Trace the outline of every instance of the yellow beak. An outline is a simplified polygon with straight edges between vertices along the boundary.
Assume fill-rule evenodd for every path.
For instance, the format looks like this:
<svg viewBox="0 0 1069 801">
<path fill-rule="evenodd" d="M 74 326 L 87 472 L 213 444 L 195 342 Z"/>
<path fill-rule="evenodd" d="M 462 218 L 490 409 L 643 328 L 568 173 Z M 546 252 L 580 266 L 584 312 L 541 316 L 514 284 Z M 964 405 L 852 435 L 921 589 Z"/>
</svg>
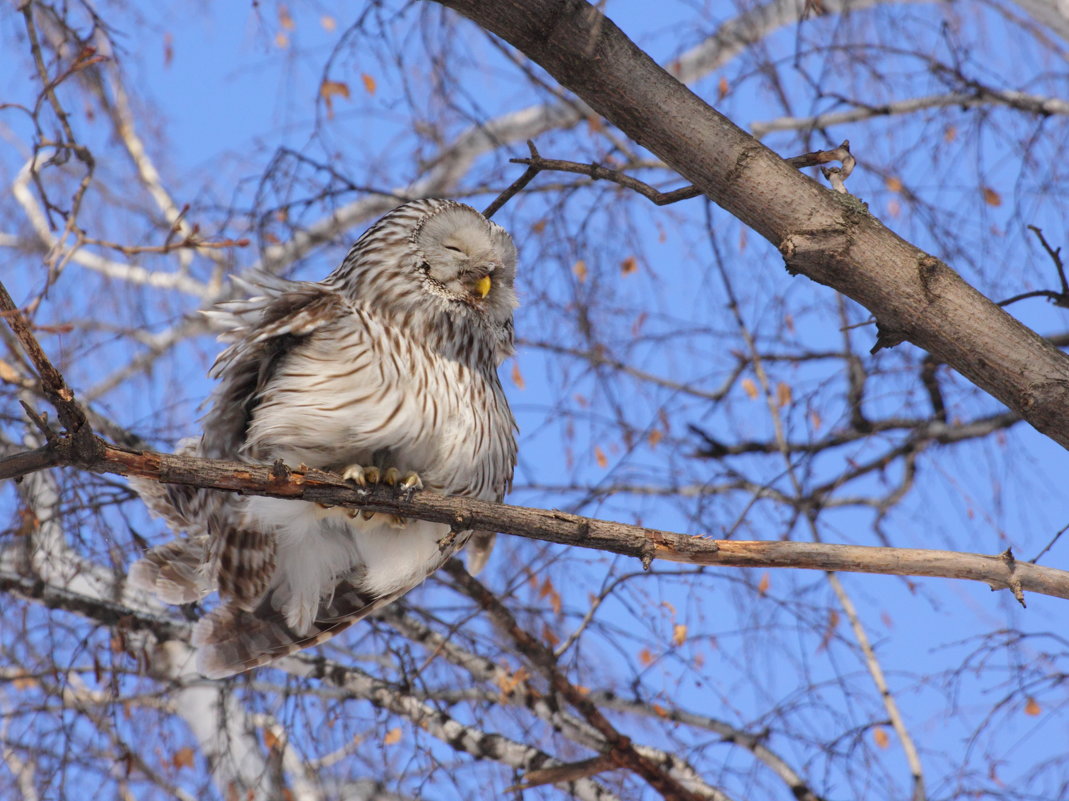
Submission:
<svg viewBox="0 0 1069 801">
<path fill-rule="evenodd" d="M 485 298 L 490 291 L 492 283 L 490 276 L 486 275 L 478 280 L 473 287 L 476 294 L 481 298 Z"/>
</svg>

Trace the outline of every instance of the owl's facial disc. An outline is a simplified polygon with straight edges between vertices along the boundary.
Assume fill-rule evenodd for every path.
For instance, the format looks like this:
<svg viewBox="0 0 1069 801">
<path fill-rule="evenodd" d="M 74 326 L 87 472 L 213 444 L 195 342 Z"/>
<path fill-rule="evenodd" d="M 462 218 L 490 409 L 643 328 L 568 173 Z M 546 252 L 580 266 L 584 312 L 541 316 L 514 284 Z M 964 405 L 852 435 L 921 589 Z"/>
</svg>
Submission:
<svg viewBox="0 0 1069 801">
<path fill-rule="evenodd" d="M 419 226 L 412 241 L 422 261 L 421 270 L 431 283 L 429 287 L 433 293 L 471 309 L 494 325 L 504 325 L 510 318 L 517 303 L 513 286 L 516 266 L 516 250 L 508 234 L 498 226 L 488 221 L 473 209 L 457 204 L 429 215 Z"/>
<path fill-rule="evenodd" d="M 500 267 L 500 256 L 495 253 L 494 246 L 481 221 L 476 219 L 469 224 L 456 225 L 435 242 L 436 229 L 431 225 L 427 226 L 428 241 L 424 243 L 424 252 L 428 259 L 429 267 L 428 274 L 459 300 L 478 305 L 487 298 L 494 286 L 494 272 Z"/>
</svg>

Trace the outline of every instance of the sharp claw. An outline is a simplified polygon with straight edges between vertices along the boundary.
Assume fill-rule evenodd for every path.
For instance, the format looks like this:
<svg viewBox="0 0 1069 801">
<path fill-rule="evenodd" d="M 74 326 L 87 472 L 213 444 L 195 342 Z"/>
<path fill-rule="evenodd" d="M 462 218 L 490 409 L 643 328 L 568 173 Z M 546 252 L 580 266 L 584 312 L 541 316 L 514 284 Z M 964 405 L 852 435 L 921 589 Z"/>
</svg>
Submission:
<svg viewBox="0 0 1069 801">
<path fill-rule="evenodd" d="M 352 465 L 344 469 L 341 475 L 344 480 L 352 482 L 362 487 L 366 487 L 368 480 L 368 472 L 370 468 L 366 469 L 359 465 Z"/>
<path fill-rule="evenodd" d="M 375 512 L 368 510 L 362 510 L 360 513 L 361 517 L 366 521 L 371 520 L 375 516 Z"/>
<path fill-rule="evenodd" d="M 389 524 L 392 528 L 399 529 L 404 529 L 407 525 L 407 520 L 405 517 L 394 515 L 389 515 Z"/>
<path fill-rule="evenodd" d="M 400 484 L 400 488 L 407 490 L 418 490 L 423 488 L 423 484 L 418 474 L 414 472 L 408 472 L 402 477 Z"/>
<path fill-rule="evenodd" d="M 363 469 L 365 480 L 369 483 L 376 484 L 380 482 L 381 478 L 381 472 L 379 468 L 375 466 L 370 466 Z"/>
<path fill-rule="evenodd" d="M 401 472 L 395 467 L 390 467 L 384 472 L 382 479 L 383 483 L 392 486 L 396 485 L 401 478 Z"/>
</svg>

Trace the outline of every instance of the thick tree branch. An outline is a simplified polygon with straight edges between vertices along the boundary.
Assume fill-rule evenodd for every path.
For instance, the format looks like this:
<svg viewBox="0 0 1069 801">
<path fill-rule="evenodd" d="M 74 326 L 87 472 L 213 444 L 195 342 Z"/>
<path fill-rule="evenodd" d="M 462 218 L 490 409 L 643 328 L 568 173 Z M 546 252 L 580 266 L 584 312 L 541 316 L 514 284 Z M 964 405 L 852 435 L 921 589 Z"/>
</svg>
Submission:
<svg viewBox="0 0 1069 801">
<path fill-rule="evenodd" d="M 163 482 L 358 508 L 449 524 L 457 530 L 486 530 L 639 558 L 647 568 L 655 559 L 687 564 L 763 568 L 773 567 L 967 579 L 983 582 L 996 589 L 1010 589 L 1019 599 L 1024 591 L 1069 599 L 1069 572 L 1015 561 L 1010 554 L 988 555 L 936 550 L 840 545 L 819 543 L 718 540 L 579 516 L 557 511 L 514 506 L 424 492 L 402 497 L 386 486 L 359 490 L 335 474 L 309 468 L 244 464 L 120 448 L 95 438 L 90 450 L 82 450 L 62 439 L 55 450 L 55 463 L 81 467 L 94 472 L 143 477 Z M 16 477 L 27 462 L 24 453 L 0 460 L 0 479 Z"/>
<path fill-rule="evenodd" d="M 1043 433 L 1069 448 L 1069 358 L 981 295 L 948 266 L 895 235 L 853 198 L 829 191 L 792 169 L 782 159 L 717 112 L 639 49 L 620 29 L 585 0 L 438 0 L 517 47 L 604 117 L 671 166 L 713 200 L 775 245 L 784 257 L 788 270 L 832 287 L 872 310 L 879 323 L 883 345 L 907 340 L 927 350 L 1010 407 Z"/>
</svg>

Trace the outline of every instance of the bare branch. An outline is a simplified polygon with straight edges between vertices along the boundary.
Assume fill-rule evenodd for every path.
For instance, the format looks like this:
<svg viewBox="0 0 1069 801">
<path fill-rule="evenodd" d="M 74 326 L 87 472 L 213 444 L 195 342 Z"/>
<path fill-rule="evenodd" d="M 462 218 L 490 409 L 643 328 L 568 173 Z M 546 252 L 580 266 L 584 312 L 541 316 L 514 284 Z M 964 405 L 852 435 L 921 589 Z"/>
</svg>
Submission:
<svg viewBox="0 0 1069 801">
<path fill-rule="evenodd" d="M 45 394 L 56 409 L 62 423 L 72 437 L 81 437 L 83 448 L 91 449 L 92 431 L 83 411 L 75 401 L 73 391 L 69 388 L 60 372 L 55 369 L 34 336 L 28 322 L 17 307 L 4 285 L 0 282 L 0 312 L 16 336 L 37 369 Z"/>
<path fill-rule="evenodd" d="M 837 545 L 821 543 L 718 540 L 579 516 L 556 511 L 506 505 L 417 491 L 410 499 L 400 497 L 390 488 L 355 489 L 336 474 L 300 467 L 280 476 L 269 466 L 236 463 L 118 448 L 99 440 L 100 457 L 77 450 L 57 450 L 57 463 L 74 465 L 96 472 L 142 477 L 171 483 L 349 507 L 450 524 L 456 528 L 492 531 L 634 557 L 649 565 L 656 559 L 687 564 L 770 568 L 774 567 L 967 579 L 983 582 L 995 589 L 1011 588 L 1018 580 L 1022 590 L 1069 599 L 1069 572 L 1023 563 L 1010 566 L 999 556 L 936 550 Z M 0 460 L 0 479 L 15 477 L 16 456 Z"/>
<path fill-rule="evenodd" d="M 790 272 L 803 274 L 856 300 L 875 314 L 882 332 L 881 347 L 907 340 L 929 351 L 1021 415 L 1036 428 L 1064 447 L 1069 447 L 1069 357 L 997 307 L 940 260 L 897 237 L 854 199 L 827 190 L 803 176 L 688 90 L 632 42 L 615 24 L 586 2 L 439 0 L 517 47 L 598 112 L 698 187 L 702 192 L 779 248 Z"/>
<path fill-rule="evenodd" d="M 1056 269 L 1061 287 L 1059 291 L 1049 290 L 1038 290 L 1022 293 L 1005 300 L 999 302 L 998 306 L 1006 306 L 1021 300 L 1034 297 L 1044 297 L 1051 301 L 1054 305 L 1065 308 L 1069 308 L 1069 282 L 1066 277 L 1065 266 L 1061 257 L 1061 248 L 1053 248 L 1046 240 L 1041 229 L 1033 225 L 1028 225 L 1028 229 L 1034 233 L 1051 259 Z"/>
<path fill-rule="evenodd" d="M 498 196 L 483 212 L 483 216 L 489 219 L 513 197 L 529 184 L 538 173 L 540 169 L 532 165 L 515 181 Z M 538 154 L 533 141 L 527 140 L 532 159 L 537 158 Z M 517 162 L 514 158 L 510 161 Z"/>
<path fill-rule="evenodd" d="M 846 111 L 825 113 L 804 117 L 786 117 L 768 121 L 750 123 L 750 129 L 754 136 L 759 138 L 775 131 L 820 129 L 883 116 L 906 114 L 932 108 L 951 107 L 970 108 L 992 106 L 1004 106 L 1045 116 L 1069 114 L 1069 102 L 1058 98 L 1046 97 L 1019 92 L 979 89 L 971 93 L 949 93 L 916 98 L 870 106 L 862 105 Z"/>
<path fill-rule="evenodd" d="M 829 150 L 817 151 L 786 159 L 789 164 L 800 169 L 813 166 L 823 165 L 833 161 L 838 161 L 843 165 L 838 168 L 821 167 L 822 173 L 830 182 L 834 190 L 843 194 L 847 193 L 844 183 L 855 167 L 856 161 L 850 150 L 849 140 L 844 140 L 838 147 Z"/>
<path fill-rule="evenodd" d="M 661 192 L 650 186 L 617 170 L 610 169 L 598 164 L 585 164 L 561 160 L 546 159 L 538 155 L 531 143 L 532 157 L 509 159 L 513 163 L 528 165 L 528 174 L 532 169 L 536 175 L 539 171 L 557 171 L 585 175 L 594 180 L 606 180 L 630 189 L 647 198 L 656 205 L 661 206 L 696 197 L 702 192 L 693 185 L 668 192 Z"/>
</svg>

